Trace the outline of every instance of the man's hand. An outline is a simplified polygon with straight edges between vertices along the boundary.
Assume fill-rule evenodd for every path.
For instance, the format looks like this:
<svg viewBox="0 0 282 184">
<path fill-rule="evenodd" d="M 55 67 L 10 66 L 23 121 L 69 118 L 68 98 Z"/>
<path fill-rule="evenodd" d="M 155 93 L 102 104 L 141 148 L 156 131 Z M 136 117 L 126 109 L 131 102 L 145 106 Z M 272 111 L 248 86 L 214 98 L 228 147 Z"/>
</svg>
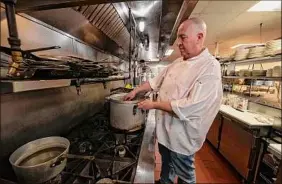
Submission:
<svg viewBox="0 0 282 184">
<path fill-rule="evenodd" d="M 133 99 L 134 97 L 135 99 L 136 94 L 137 94 L 141 92 L 147 92 L 152 90 L 151 86 L 150 86 L 149 82 L 146 82 L 144 83 L 140 86 L 136 88 L 135 89 L 125 96 L 124 96 L 123 100 L 128 101 Z"/>
<path fill-rule="evenodd" d="M 124 96 L 123 100 L 125 101 L 129 101 L 135 98 L 136 94 L 135 90 L 132 91 L 126 95 Z"/>
<path fill-rule="evenodd" d="M 138 107 L 139 109 L 148 110 L 156 108 L 155 107 L 155 102 L 154 102 L 150 100 L 145 100 L 143 101 L 138 103 Z"/>
</svg>

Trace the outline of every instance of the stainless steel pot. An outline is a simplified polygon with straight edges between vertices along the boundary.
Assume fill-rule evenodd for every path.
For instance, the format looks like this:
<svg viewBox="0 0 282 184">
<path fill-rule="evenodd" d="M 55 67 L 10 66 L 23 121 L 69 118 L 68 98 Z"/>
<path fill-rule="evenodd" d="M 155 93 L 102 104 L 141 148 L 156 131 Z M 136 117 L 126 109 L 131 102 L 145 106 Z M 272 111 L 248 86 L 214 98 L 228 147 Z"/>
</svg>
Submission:
<svg viewBox="0 0 282 184">
<path fill-rule="evenodd" d="M 61 137 L 57 137 L 48 137 L 35 140 L 28 143 L 22 146 L 12 153 L 9 159 L 10 162 L 20 183 L 30 183 L 34 184 L 38 183 L 42 183 L 51 179 L 57 175 L 65 168 L 67 161 L 64 156 L 68 153 L 69 149 L 70 143 L 66 138 Z"/>
<path fill-rule="evenodd" d="M 138 109 L 137 103 L 142 100 L 145 100 L 143 99 L 139 99 L 131 101 L 124 101 L 123 98 L 126 94 L 127 93 L 119 93 L 121 94 L 116 94 L 109 97 L 110 101 L 110 122 L 111 126 L 117 129 L 121 130 L 125 130 L 127 131 L 135 129 L 142 126 L 145 122 L 145 120 L 146 114 L 144 110 Z"/>
</svg>

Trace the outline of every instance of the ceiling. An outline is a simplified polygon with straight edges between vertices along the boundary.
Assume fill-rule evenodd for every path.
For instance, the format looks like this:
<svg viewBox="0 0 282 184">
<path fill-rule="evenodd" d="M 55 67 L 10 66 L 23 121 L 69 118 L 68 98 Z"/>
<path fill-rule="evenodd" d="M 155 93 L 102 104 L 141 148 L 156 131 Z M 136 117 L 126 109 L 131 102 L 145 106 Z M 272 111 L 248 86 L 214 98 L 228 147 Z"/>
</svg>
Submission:
<svg viewBox="0 0 282 184">
<path fill-rule="evenodd" d="M 132 13 L 136 21 L 137 26 L 142 19 L 145 21 L 145 28 L 143 33 L 140 33 L 140 36 L 148 35 L 149 39 L 149 45 L 148 49 L 143 48 L 143 44 L 139 54 L 139 59 L 150 60 L 153 58 L 157 58 L 158 50 L 159 33 L 160 19 L 161 13 L 162 1 L 138 1 L 134 2 L 127 2 L 132 11 Z"/>
<path fill-rule="evenodd" d="M 247 12 L 248 9 L 260 1 L 210 1 L 199 1 L 192 13 L 190 17 L 200 17 L 206 22 L 207 26 L 207 36 L 205 44 L 209 49 L 212 54 L 215 49 L 215 43 L 218 42 L 219 44 L 219 56 L 225 56 L 229 55 L 232 51 L 231 47 L 237 44 L 248 43 L 259 43 L 261 39 L 262 42 L 281 37 L 281 12 Z M 171 48 L 175 50 L 174 51 L 171 56 L 164 59 L 165 60 L 172 61 L 181 56 L 180 55 L 175 42 Z M 263 23 L 262 28 L 262 35 L 260 38 L 260 23 Z"/>
</svg>

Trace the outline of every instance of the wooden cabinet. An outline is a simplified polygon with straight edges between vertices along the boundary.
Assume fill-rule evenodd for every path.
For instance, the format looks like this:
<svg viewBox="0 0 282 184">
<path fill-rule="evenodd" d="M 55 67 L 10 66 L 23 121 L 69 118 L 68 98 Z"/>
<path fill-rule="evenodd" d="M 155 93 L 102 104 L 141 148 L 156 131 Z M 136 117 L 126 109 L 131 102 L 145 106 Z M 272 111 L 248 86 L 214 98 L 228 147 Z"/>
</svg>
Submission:
<svg viewBox="0 0 282 184">
<path fill-rule="evenodd" d="M 222 116 L 223 120 L 222 125 L 221 138 L 220 142 L 219 151 L 234 167 L 244 178 L 248 178 L 249 168 L 249 161 L 254 141 L 255 143 L 252 133 L 249 132 L 241 127 L 238 122 L 235 122 L 229 118 L 224 116 Z"/>
<path fill-rule="evenodd" d="M 212 124 L 207 134 L 207 138 L 210 143 L 217 149 L 219 145 L 220 131 L 222 121 L 221 123 L 221 119 L 222 120 L 220 113 L 219 115 L 218 113 Z"/>
</svg>

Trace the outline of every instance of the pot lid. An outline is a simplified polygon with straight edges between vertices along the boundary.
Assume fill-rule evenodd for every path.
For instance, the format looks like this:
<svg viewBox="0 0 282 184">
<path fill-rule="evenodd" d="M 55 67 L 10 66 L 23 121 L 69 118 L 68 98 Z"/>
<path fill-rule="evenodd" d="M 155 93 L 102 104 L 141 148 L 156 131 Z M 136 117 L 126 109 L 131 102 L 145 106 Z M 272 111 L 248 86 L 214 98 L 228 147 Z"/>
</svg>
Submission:
<svg viewBox="0 0 282 184">
<path fill-rule="evenodd" d="M 138 96 L 133 99 L 134 100 L 129 101 L 125 101 L 123 100 L 124 96 L 128 94 L 129 93 L 118 93 L 120 94 L 116 94 L 109 96 L 110 101 L 117 102 L 117 103 L 132 104 L 136 104 L 141 101 L 145 99 L 143 95 L 143 97 Z"/>
</svg>

